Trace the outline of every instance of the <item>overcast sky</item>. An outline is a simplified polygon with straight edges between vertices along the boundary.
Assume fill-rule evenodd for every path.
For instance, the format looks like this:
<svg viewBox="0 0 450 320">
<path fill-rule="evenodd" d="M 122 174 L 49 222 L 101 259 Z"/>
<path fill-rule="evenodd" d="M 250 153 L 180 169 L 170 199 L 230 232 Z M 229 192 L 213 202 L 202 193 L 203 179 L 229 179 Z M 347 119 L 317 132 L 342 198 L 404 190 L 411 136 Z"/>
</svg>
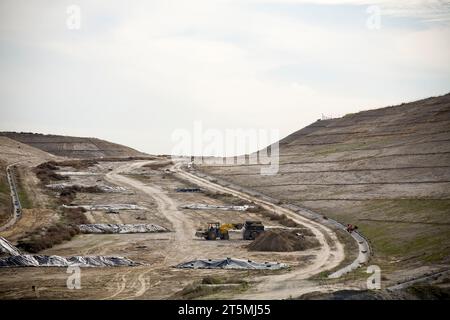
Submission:
<svg viewBox="0 0 450 320">
<path fill-rule="evenodd" d="M 341 116 L 347 113 L 395 104 L 450 92 L 450 1 L 277 0 L 236 0 L 58 1 L 0 0 L 0 131 L 22 131 L 98 137 L 130 146 L 149 153 L 170 153 L 173 147 L 171 136 L 176 129 L 193 130 L 194 122 L 200 121 L 205 129 L 278 129 L 281 137 L 291 133 L 326 115 Z M 73 29 L 73 14 L 66 11 L 71 4 L 81 8 L 81 29 Z M 381 12 L 378 26 L 376 15 Z"/>
</svg>

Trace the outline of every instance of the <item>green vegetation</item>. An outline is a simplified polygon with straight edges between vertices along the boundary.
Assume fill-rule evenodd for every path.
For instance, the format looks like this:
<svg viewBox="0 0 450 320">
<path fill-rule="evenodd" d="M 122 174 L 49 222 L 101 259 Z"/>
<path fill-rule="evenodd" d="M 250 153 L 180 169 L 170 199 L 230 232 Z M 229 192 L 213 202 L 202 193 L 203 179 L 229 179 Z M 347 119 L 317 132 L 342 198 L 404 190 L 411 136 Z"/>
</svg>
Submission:
<svg viewBox="0 0 450 320">
<path fill-rule="evenodd" d="M 16 170 L 13 170 L 13 174 L 15 174 L 16 180 L 15 178 L 17 191 L 21 206 L 25 209 L 29 209 L 33 207 L 33 204 L 24 184 L 22 176 L 23 174 L 21 170 L 17 168 L 13 168 Z"/>
<path fill-rule="evenodd" d="M 18 194 L 22 208 L 28 209 L 32 208 L 32 203 L 26 191 L 22 187 L 18 187 Z"/>
<path fill-rule="evenodd" d="M 370 239 L 372 243 L 376 257 L 390 258 L 392 260 L 400 260 L 397 262 L 420 260 L 420 261 L 435 262 L 448 258 L 448 248 L 450 236 L 450 226 L 444 226 L 440 227 L 427 225 L 413 225 L 393 223 L 391 225 L 384 223 L 370 222 L 372 223 L 362 223 L 359 225 L 360 231 Z"/>
<path fill-rule="evenodd" d="M 5 177 L 1 177 L 0 180 L 0 194 L 4 194 L 9 195 L 10 191 L 9 186 L 6 180 L 6 179 L 3 178 Z"/>
<path fill-rule="evenodd" d="M 10 190 L 9 185 L 7 181 L 6 174 L 6 170 L 4 166 L 0 166 L 0 220 L 0 224 L 2 224 L 7 221 L 9 217 L 10 217 L 12 204 L 11 205 Z"/>
<path fill-rule="evenodd" d="M 442 199 L 387 199 L 377 200 L 370 200 L 354 202 L 349 201 L 335 202 L 331 205 L 327 202 L 315 202 L 311 208 L 343 223 L 350 223 L 358 226 L 360 232 L 369 239 L 373 250 L 372 263 L 385 266 L 413 265 L 418 262 L 422 264 L 449 263 L 450 259 L 449 249 L 450 241 L 450 200 Z M 305 206 L 302 202 L 297 204 Z"/>
<path fill-rule="evenodd" d="M 337 144 L 319 149 L 314 154 L 323 156 L 339 152 L 350 151 L 354 149 L 357 149 L 362 148 L 367 146 L 368 145 L 364 142 L 354 142 L 356 143 Z"/>
<path fill-rule="evenodd" d="M 446 222 L 450 222 L 450 217 L 448 213 L 450 210 L 450 199 L 393 199 L 391 200 L 369 200 L 364 203 L 366 209 L 371 211 L 380 212 L 384 212 L 386 218 L 393 219 L 405 219 L 408 215 L 411 217 L 410 221 L 418 221 L 421 219 L 425 222 L 442 222 L 441 218 L 446 218 Z"/>
</svg>

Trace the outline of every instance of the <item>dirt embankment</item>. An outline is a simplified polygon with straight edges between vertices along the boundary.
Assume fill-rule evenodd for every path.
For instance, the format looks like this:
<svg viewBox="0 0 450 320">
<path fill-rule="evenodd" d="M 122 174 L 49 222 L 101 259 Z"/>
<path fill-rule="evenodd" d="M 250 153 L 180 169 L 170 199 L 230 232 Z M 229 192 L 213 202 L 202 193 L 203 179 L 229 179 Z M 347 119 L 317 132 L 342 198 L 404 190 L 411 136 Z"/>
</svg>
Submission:
<svg viewBox="0 0 450 320">
<path fill-rule="evenodd" d="M 302 251 L 318 247 L 320 245 L 313 235 L 304 235 L 300 229 L 298 230 L 268 230 L 261 234 L 251 243 L 246 247 L 251 251 L 262 251 L 283 252 Z M 310 231 L 304 228 L 304 231 Z"/>
<path fill-rule="evenodd" d="M 146 154 L 122 145 L 94 138 L 77 137 L 53 135 L 47 135 L 35 133 L 1 132 L 0 135 L 1 135 L 55 155 L 74 158 L 91 158 L 114 157 L 135 157 L 146 156 Z"/>
</svg>

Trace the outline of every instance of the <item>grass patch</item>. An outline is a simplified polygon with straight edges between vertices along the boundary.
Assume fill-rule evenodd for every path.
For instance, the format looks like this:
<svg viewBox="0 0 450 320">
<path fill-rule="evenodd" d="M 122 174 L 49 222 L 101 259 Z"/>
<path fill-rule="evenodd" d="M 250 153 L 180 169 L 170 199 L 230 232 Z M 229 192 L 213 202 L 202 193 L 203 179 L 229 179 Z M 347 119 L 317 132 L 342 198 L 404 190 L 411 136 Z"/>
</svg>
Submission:
<svg viewBox="0 0 450 320">
<path fill-rule="evenodd" d="M 449 259 L 448 249 L 450 232 L 450 227 L 446 226 L 412 225 L 397 224 L 387 225 L 384 223 L 372 223 L 368 223 L 360 224 L 360 231 L 371 240 L 374 250 L 375 257 L 388 258 L 403 261 L 417 261 L 433 263 Z M 408 258 L 413 256 L 413 260 Z"/>
<path fill-rule="evenodd" d="M 29 209 L 33 207 L 33 204 L 26 190 L 25 185 L 23 181 L 22 172 L 16 168 L 15 167 L 13 171 L 12 169 L 12 174 L 15 175 L 16 179 L 15 178 L 16 182 L 17 186 L 16 186 L 19 199 L 21 206 L 25 209 Z"/>
<path fill-rule="evenodd" d="M 32 202 L 29 197 L 27 193 L 22 187 L 18 187 L 18 195 L 22 208 L 29 209 L 33 207 Z"/>
<path fill-rule="evenodd" d="M 2 174 L 2 177 L 0 179 L 0 193 L 3 194 L 8 195 L 10 194 L 10 190 L 9 185 L 6 180 L 6 176 L 5 178 Z"/>
<path fill-rule="evenodd" d="M 10 190 L 6 175 L 6 166 L 2 165 L 0 165 L 0 218 L 0 225 L 1 225 L 8 220 L 11 214 L 12 208 L 12 206 L 10 194 Z"/>
</svg>

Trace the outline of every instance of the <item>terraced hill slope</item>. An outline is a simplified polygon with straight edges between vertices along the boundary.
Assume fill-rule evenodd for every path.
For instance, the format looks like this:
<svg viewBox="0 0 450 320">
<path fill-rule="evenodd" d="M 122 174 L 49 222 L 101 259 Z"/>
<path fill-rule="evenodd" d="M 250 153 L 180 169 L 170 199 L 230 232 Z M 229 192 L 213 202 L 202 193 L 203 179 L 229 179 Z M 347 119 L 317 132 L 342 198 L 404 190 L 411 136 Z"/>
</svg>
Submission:
<svg viewBox="0 0 450 320">
<path fill-rule="evenodd" d="M 118 144 L 113 143 L 95 138 L 73 137 L 69 136 L 49 135 L 30 133 L 2 132 L 0 134 L 1 135 L 20 142 L 58 156 L 63 156 L 75 158 L 88 158 L 111 157 L 131 157 L 144 156 L 145 154 L 131 148 Z"/>
<path fill-rule="evenodd" d="M 202 165 L 199 170 L 256 190 L 286 202 L 313 209 L 342 222 L 356 224 L 371 241 L 374 248 L 374 261 L 385 269 L 395 269 L 399 266 L 420 267 L 428 264 L 450 266 L 450 94 L 409 103 L 351 114 L 340 118 L 316 122 L 280 140 L 280 166 L 278 174 L 271 176 L 261 176 L 259 165 Z"/>
</svg>

